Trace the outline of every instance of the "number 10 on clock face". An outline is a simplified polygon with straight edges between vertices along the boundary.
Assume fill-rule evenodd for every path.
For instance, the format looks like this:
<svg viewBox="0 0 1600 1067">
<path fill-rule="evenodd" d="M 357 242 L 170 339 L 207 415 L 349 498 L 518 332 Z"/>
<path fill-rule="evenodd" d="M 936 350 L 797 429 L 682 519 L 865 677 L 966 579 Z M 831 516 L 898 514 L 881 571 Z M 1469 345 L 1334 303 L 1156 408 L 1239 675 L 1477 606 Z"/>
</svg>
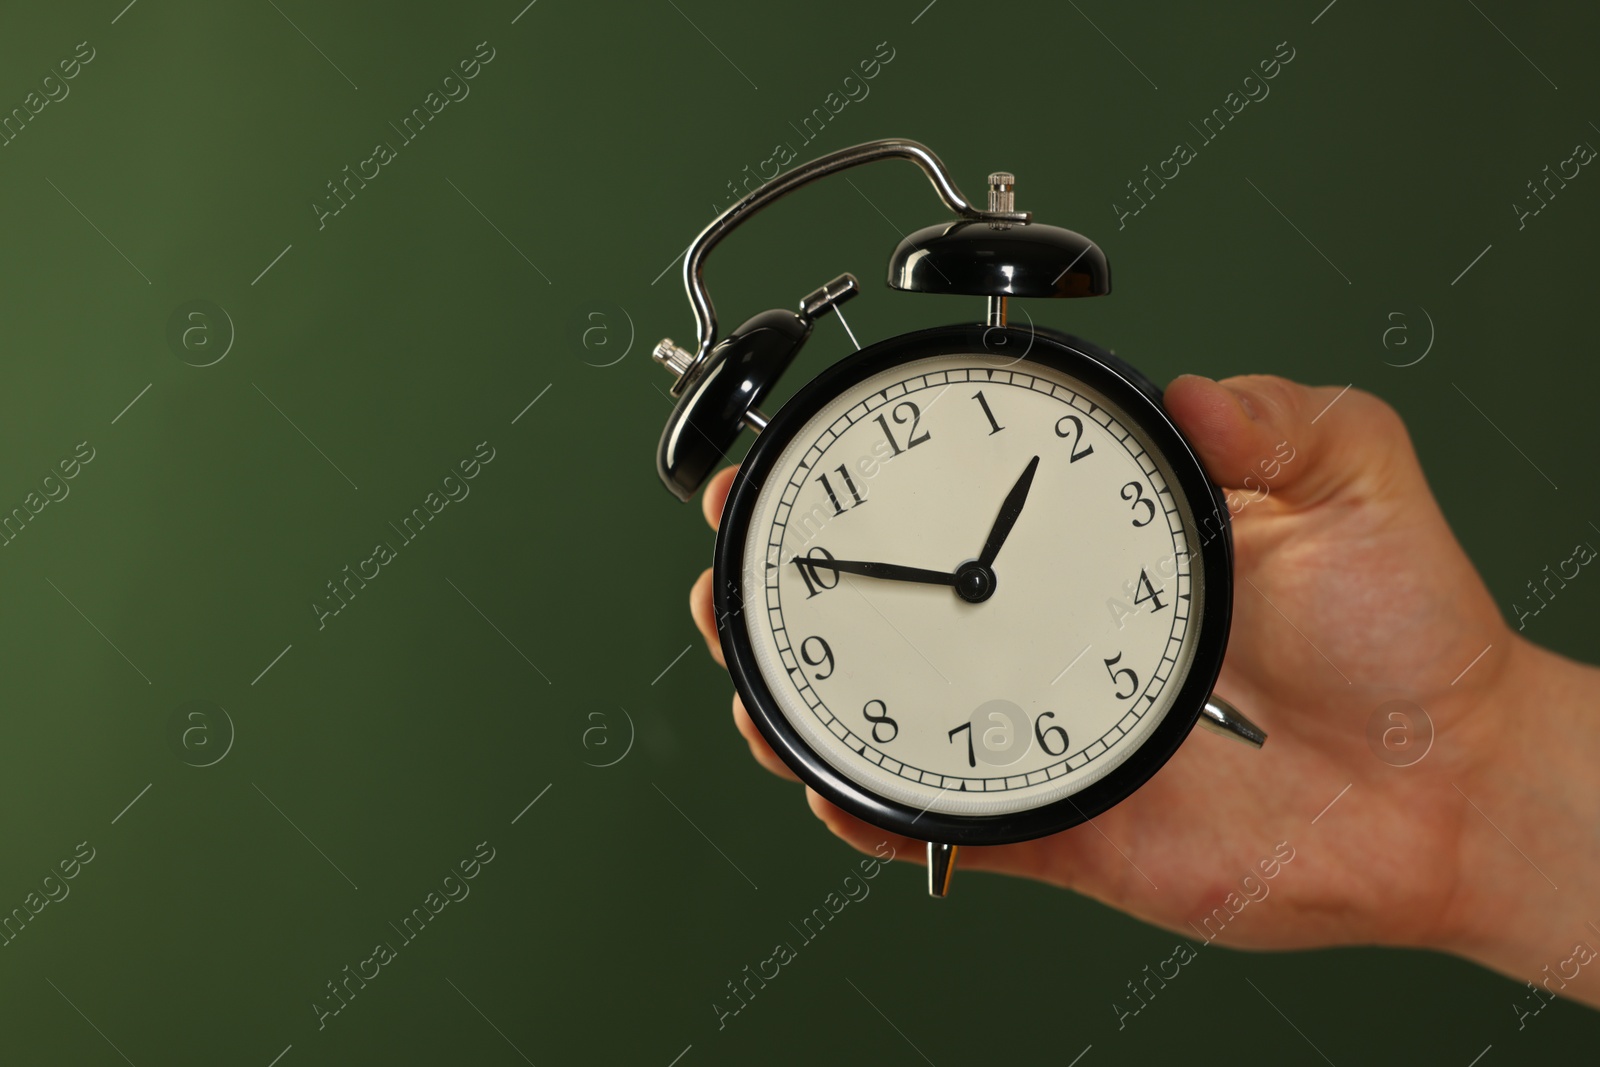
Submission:
<svg viewBox="0 0 1600 1067">
<path fill-rule="evenodd" d="M 1172 710 L 1202 646 L 1205 585 L 1195 513 L 1210 514 L 1215 501 L 1185 446 L 1183 475 L 1170 459 L 1176 434 L 1136 409 L 1153 405 L 1130 387 L 1119 396 L 1072 373 L 1069 359 L 1019 359 L 949 350 L 876 368 L 867 362 L 818 379 L 771 425 L 749 460 L 761 479 L 731 500 L 722 536 L 735 539 L 741 602 L 735 651 L 764 733 L 859 796 L 949 824 L 1061 806 L 1137 758 Z M 1207 694 L 1220 658 L 1220 646 L 1208 651 L 1201 684 Z M 1124 795 L 1155 770 L 1150 767 L 1117 793 Z M 1176 746 L 1168 735 L 1155 766 Z"/>
</svg>

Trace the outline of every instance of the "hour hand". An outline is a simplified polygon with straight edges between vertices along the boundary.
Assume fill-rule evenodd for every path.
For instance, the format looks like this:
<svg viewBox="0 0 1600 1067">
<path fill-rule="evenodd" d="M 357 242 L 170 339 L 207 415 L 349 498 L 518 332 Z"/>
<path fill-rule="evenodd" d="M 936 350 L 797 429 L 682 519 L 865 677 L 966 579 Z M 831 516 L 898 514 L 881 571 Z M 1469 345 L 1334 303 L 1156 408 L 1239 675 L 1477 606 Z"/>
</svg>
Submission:
<svg viewBox="0 0 1600 1067">
<path fill-rule="evenodd" d="M 839 560 L 795 555 L 790 562 L 804 570 L 808 567 L 814 574 L 817 569 L 856 574 L 880 579 L 949 586 L 955 584 L 956 576 L 952 573 L 878 562 Z"/>
<path fill-rule="evenodd" d="M 998 516 L 987 538 L 978 561 L 985 566 L 992 566 L 1023 509 L 1039 462 L 1039 456 L 1034 456 L 1003 502 Z"/>
</svg>

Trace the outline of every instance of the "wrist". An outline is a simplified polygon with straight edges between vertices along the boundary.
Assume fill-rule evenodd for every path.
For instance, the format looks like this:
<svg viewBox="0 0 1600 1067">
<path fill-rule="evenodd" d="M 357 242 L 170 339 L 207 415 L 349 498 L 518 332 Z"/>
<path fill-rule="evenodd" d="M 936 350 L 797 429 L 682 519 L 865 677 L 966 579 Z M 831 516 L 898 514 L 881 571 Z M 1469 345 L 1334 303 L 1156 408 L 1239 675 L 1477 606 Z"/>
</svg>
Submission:
<svg viewBox="0 0 1600 1067">
<path fill-rule="evenodd" d="M 1447 773 L 1460 805 L 1456 891 L 1449 910 L 1453 916 L 1435 948 L 1457 954 L 1546 991 L 1600 1006 L 1600 856 L 1593 815 L 1600 810 L 1600 786 L 1593 769 L 1600 764 L 1600 672 L 1509 634 L 1510 648 L 1460 724 L 1469 756 L 1448 760 Z"/>
</svg>

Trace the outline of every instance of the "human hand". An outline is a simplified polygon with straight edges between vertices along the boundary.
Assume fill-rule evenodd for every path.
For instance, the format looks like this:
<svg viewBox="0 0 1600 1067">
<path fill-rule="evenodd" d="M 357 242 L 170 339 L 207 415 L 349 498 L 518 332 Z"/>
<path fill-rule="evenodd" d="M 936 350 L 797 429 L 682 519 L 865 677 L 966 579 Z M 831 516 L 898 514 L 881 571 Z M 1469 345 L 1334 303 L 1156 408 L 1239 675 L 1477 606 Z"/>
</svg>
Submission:
<svg viewBox="0 0 1600 1067">
<path fill-rule="evenodd" d="M 1138 792 L 1087 824 L 1047 837 L 1005 846 L 961 848 L 959 867 L 1030 877 L 1070 888 L 1163 927 L 1236 946 L 1286 948 L 1363 943 L 1450 950 L 1524 979 L 1571 956 L 1574 941 L 1588 937 L 1582 887 L 1600 884 L 1591 824 L 1600 796 L 1592 769 L 1600 753 L 1600 725 L 1580 707 L 1600 691 L 1600 673 L 1539 649 L 1512 632 L 1439 511 L 1398 414 L 1377 398 L 1355 389 L 1309 388 L 1264 375 L 1218 382 L 1183 375 L 1165 393 L 1165 406 L 1231 500 L 1236 566 L 1232 634 L 1217 690 L 1269 733 L 1261 752 L 1198 730 Z M 1368 747 L 1368 723 L 1391 698 L 1420 704 L 1433 723 L 1432 749 L 1410 766 L 1394 766 Z M 849 815 L 808 789 L 810 808 L 837 836 L 868 853 L 887 836 L 899 856 L 921 862 L 921 843 L 884 832 Z M 798 781 L 765 742 L 736 695 L 734 720 L 761 765 Z M 708 569 L 691 591 L 691 613 L 720 663 Z M 706 518 L 717 525 L 734 471 L 714 477 L 703 498 Z M 1555 990 L 1600 1004 L 1600 967 Z"/>
</svg>

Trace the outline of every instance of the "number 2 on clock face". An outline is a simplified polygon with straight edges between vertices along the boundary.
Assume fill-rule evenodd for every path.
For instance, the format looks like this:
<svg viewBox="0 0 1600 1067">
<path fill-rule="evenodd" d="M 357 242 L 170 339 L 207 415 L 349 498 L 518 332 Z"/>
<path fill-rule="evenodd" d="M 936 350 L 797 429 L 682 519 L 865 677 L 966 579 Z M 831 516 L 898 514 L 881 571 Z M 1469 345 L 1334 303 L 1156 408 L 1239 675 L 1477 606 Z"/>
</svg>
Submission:
<svg viewBox="0 0 1600 1067">
<path fill-rule="evenodd" d="M 834 769 L 874 793 L 919 809 L 971 816 L 1019 811 L 1069 796 L 1109 773 L 1142 744 L 1166 713 L 1194 654 L 1202 590 L 1191 567 L 1193 512 L 1164 461 L 1138 424 L 1089 386 L 1050 366 L 975 353 L 922 358 L 867 377 L 823 404 L 784 444 L 759 492 L 744 540 L 745 618 L 752 650 L 778 709 L 802 740 Z M 1020 485 L 1021 505 L 994 546 L 990 534 Z M 959 579 L 985 564 L 993 588 L 960 590 Z"/>
</svg>

